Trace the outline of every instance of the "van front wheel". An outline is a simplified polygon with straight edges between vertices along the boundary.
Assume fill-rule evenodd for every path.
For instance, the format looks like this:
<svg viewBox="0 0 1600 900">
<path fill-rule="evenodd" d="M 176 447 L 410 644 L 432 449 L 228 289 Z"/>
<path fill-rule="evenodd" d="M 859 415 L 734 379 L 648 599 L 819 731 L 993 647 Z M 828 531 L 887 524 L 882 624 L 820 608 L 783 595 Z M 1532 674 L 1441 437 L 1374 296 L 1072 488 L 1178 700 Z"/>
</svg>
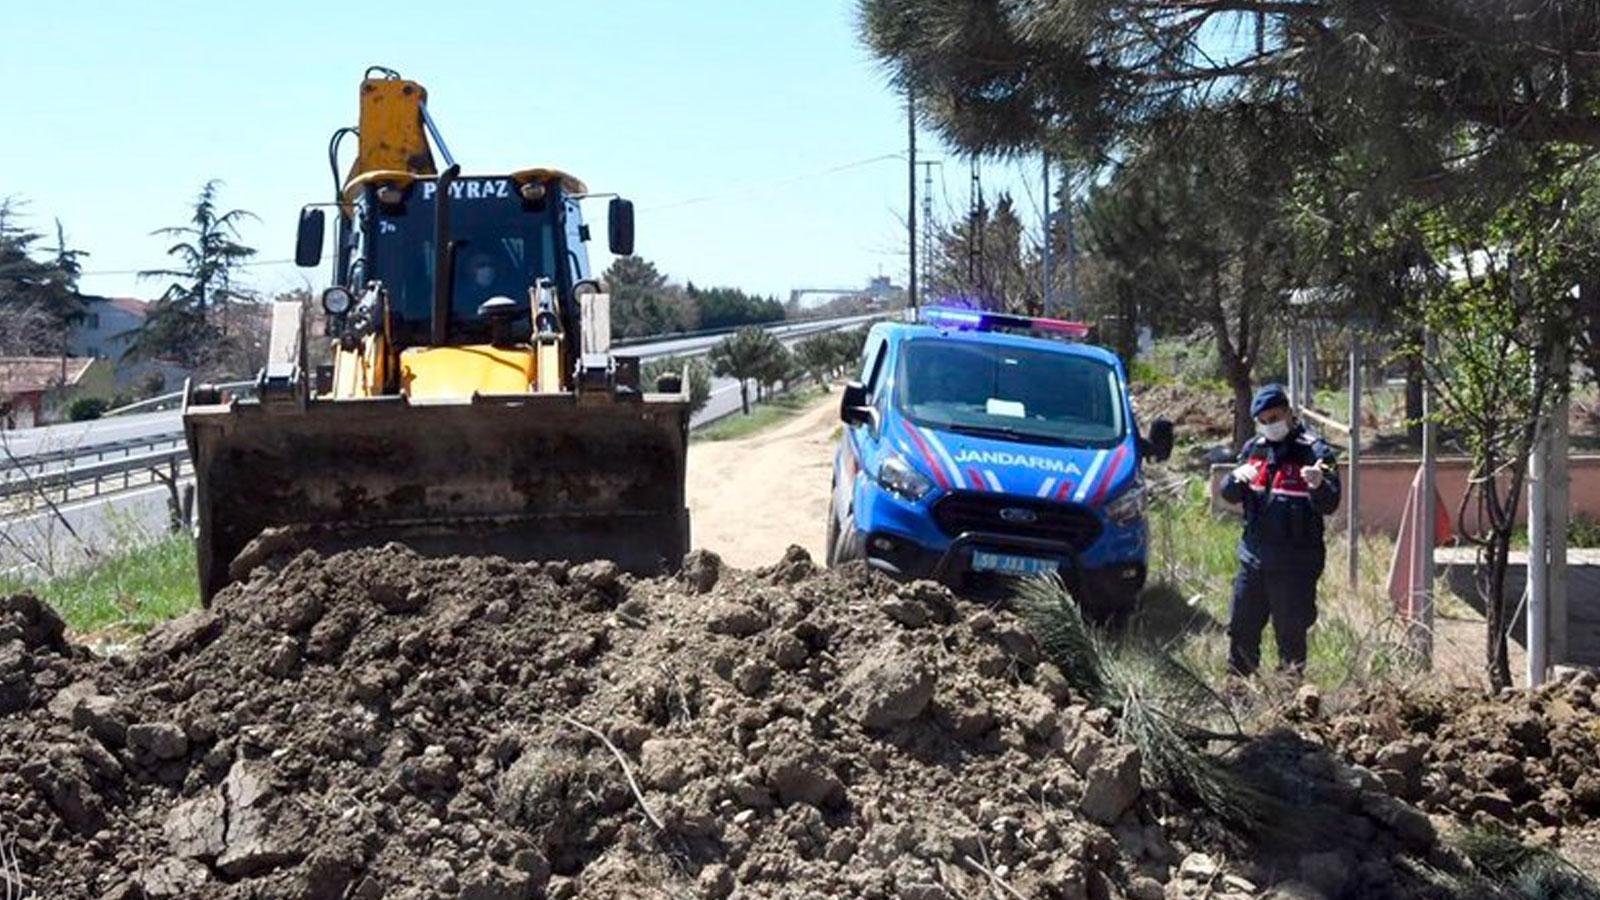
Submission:
<svg viewBox="0 0 1600 900">
<path fill-rule="evenodd" d="M 828 567 L 834 567 L 863 558 L 861 542 L 856 532 L 853 514 L 846 514 L 841 522 L 830 510 L 827 555 Z"/>
</svg>

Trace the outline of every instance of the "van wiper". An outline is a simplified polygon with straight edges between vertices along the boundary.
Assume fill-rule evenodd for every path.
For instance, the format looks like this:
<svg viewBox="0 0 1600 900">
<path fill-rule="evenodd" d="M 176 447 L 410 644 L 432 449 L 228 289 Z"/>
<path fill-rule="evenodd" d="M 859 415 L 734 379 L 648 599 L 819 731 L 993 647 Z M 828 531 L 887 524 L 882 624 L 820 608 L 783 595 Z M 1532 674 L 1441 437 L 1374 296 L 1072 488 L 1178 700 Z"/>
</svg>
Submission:
<svg viewBox="0 0 1600 900">
<path fill-rule="evenodd" d="M 1039 443 L 1057 445 L 1064 445 L 1066 442 L 1056 437 L 1029 432 L 1019 431 L 1013 428 L 1001 426 L 984 426 L 960 424 L 950 424 L 949 429 L 958 433 L 995 438 L 1026 443 Z"/>
</svg>

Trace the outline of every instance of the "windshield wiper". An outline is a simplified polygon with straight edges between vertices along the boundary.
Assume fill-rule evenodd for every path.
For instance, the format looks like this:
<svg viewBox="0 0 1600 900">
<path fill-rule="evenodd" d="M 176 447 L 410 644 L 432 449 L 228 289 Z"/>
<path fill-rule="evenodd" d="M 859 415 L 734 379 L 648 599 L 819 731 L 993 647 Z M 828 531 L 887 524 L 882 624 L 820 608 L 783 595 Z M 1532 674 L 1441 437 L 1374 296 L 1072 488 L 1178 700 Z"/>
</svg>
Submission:
<svg viewBox="0 0 1600 900">
<path fill-rule="evenodd" d="M 1065 441 L 1057 437 L 1022 431 L 1012 428 L 1000 426 L 983 426 L 951 423 L 948 427 L 958 433 L 987 437 L 992 437 L 1019 442 L 1064 445 Z"/>
</svg>

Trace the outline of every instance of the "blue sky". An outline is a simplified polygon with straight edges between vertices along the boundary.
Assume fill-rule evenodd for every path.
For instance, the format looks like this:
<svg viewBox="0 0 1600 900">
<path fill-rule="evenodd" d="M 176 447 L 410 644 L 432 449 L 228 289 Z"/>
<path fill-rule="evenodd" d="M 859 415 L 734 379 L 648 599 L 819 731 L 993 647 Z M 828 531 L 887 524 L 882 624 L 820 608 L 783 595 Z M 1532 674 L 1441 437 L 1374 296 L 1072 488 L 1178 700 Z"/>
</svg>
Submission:
<svg viewBox="0 0 1600 900">
<path fill-rule="evenodd" d="M 7 52 L 0 56 L 0 82 L 8 85 L 0 154 L 0 194 L 28 199 L 32 227 L 47 231 L 61 217 L 72 244 L 91 253 L 83 288 L 89 292 L 149 297 L 160 289 L 128 272 L 163 265 L 166 242 L 148 232 L 185 219 L 187 203 L 208 177 L 224 180 L 223 202 L 258 214 L 243 234 L 266 261 L 292 257 L 294 219 L 301 202 L 324 199 L 332 188 L 324 148 L 334 127 L 355 122 L 358 81 L 367 64 L 387 65 L 426 85 L 436 121 L 465 172 L 506 171 L 542 163 L 569 169 L 598 191 L 618 190 L 638 205 L 638 251 L 677 280 L 734 285 L 783 296 L 794 286 L 856 286 L 880 272 L 904 281 L 905 161 L 875 158 L 904 152 L 903 106 L 857 39 L 852 0 L 622 0 L 360 4 L 280 0 L 271 4 L 54 0 L 6 17 Z M 279 263 L 251 269 L 257 288 L 270 292 L 324 279 Z M 964 210 L 967 203 L 965 163 L 935 180 L 936 209 Z M 986 167 L 986 192 L 1016 181 L 1007 166 Z M 1038 208 L 1019 186 L 1016 193 L 1024 211 Z M 947 156 L 925 136 L 924 153 Z"/>
</svg>

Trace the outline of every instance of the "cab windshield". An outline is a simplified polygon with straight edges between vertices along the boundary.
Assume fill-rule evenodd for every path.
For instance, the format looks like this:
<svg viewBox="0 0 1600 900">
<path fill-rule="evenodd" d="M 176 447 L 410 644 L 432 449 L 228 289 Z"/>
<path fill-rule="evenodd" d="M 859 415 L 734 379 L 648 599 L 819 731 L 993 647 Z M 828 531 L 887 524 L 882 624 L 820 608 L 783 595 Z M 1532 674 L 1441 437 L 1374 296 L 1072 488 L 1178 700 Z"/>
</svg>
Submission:
<svg viewBox="0 0 1600 900">
<path fill-rule="evenodd" d="M 530 210 L 521 200 L 508 178 L 462 179 L 455 183 L 450 210 L 450 236 L 457 244 L 451 316 L 452 336 L 479 338 L 488 333 L 488 325 L 477 315 L 480 304 L 493 297 L 504 296 L 514 300 L 524 312 L 529 305 L 529 287 L 540 278 L 558 279 L 558 250 L 554 202 Z M 435 258 L 433 182 L 422 182 L 413 187 L 403 210 L 380 209 L 373 218 L 369 277 L 381 280 L 387 289 L 397 326 L 404 335 L 426 334 L 431 321 Z M 529 318 L 525 313 L 515 318 L 525 329 Z"/>
<path fill-rule="evenodd" d="M 898 401 L 901 411 L 915 422 L 928 427 L 1005 440 L 1075 446 L 1112 447 L 1125 436 L 1124 399 L 1117 373 L 1109 364 L 1075 354 L 1001 345 L 925 339 L 906 342 L 900 359 Z"/>
</svg>

